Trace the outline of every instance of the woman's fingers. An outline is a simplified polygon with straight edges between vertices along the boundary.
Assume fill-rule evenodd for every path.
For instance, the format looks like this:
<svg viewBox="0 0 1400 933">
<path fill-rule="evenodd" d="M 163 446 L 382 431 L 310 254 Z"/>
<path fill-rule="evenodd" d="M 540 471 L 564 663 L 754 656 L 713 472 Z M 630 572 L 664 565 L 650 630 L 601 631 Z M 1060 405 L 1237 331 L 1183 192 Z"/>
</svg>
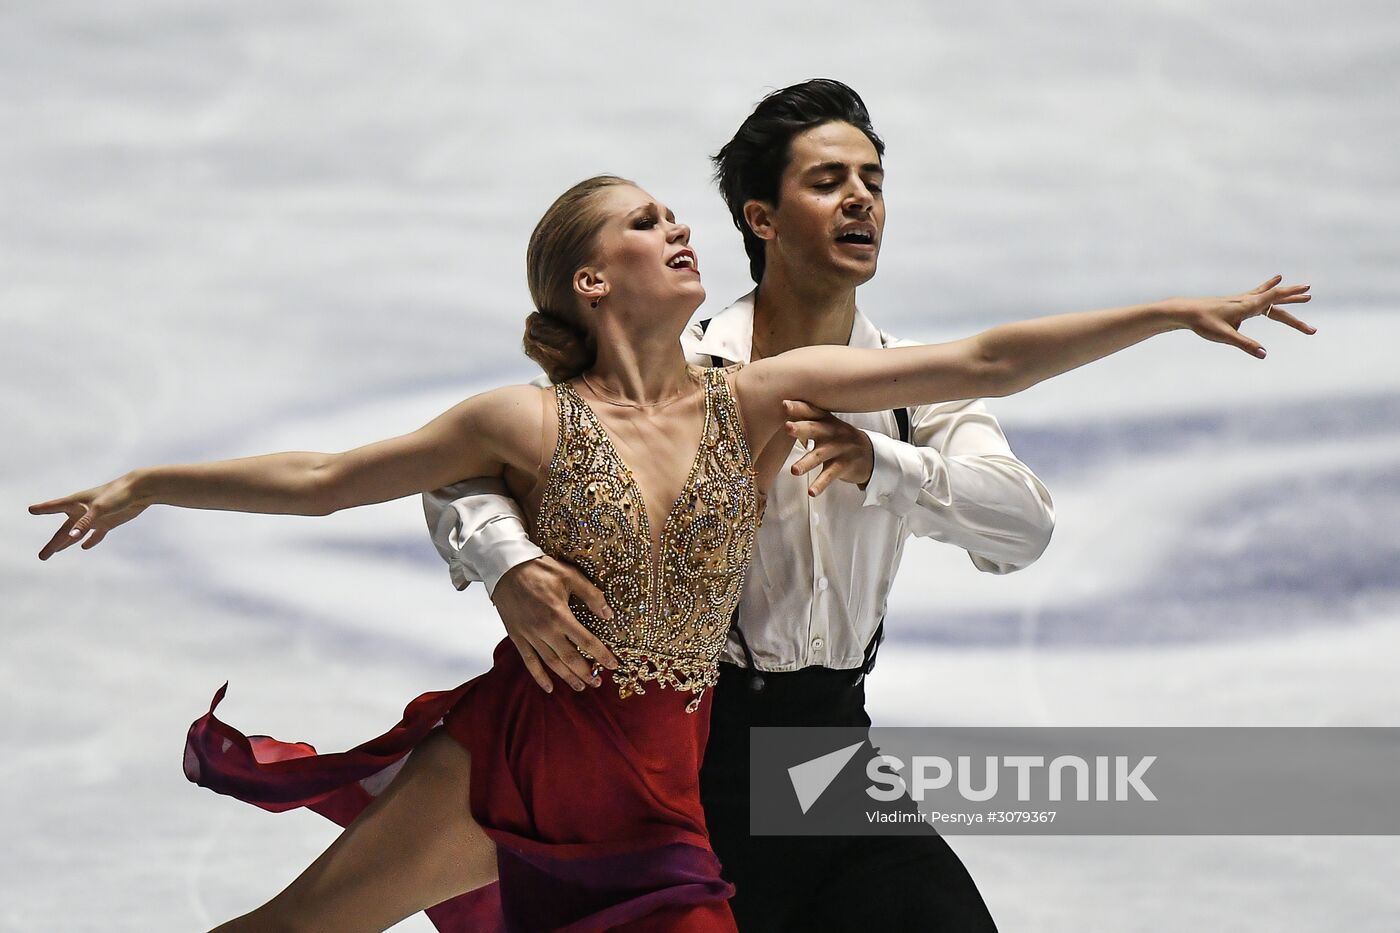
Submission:
<svg viewBox="0 0 1400 933">
<path fill-rule="evenodd" d="M 1299 319 L 1281 308 L 1274 307 L 1267 313 L 1271 319 L 1284 323 L 1305 334 L 1316 334 L 1316 328 Z"/>
<path fill-rule="evenodd" d="M 1262 359 L 1266 357 L 1266 350 L 1261 344 L 1233 328 L 1225 327 L 1222 331 L 1219 340 L 1237 347 L 1255 357 Z"/>
<path fill-rule="evenodd" d="M 1282 281 L 1282 275 L 1275 275 L 1254 289 L 1250 291 L 1250 294 L 1260 294 Z"/>
<path fill-rule="evenodd" d="M 31 505 L 27 508 L 30 513 L 35 515 L 44 514 L 51 514 L 61 512 L 68 511 L 73 504 L 72 497 L 65 497 Z"/>
<path fill-rule="evenodd" d="M 38 556 L 40 560 L 46 560 L 55 553 L 64 549 L 77 541 L 79 536 L 73 534 L 76 529 L 77 521 L 82 517 L 82 513 L 70 514 L 68 519 L 39 552 Z"/>
<path fill-rule="evenodd" d="M 83 512 L 74 523 L 69 532 L 69 536 L 75 539 L 80 539 L 91 527 L 97 516 L 97 509 L 95 505 L 90 505 Z"/>
<path fill-rule="evenodd" d="M 87 531 L 84 522 L 92 514 L 92 510 L 80 504 L 69 503 L 69 518 L 53 535 L 39 553 L 39 560 L 47 560 L 58 552 L 71 545 L 76 545 Z"/>
</svg>

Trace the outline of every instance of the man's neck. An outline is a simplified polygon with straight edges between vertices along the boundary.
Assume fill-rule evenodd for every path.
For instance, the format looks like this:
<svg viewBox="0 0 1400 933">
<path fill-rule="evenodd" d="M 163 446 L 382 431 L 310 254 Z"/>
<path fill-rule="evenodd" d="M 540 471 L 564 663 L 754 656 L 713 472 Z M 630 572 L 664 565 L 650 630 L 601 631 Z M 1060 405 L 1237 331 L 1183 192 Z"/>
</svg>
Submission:
<svg viewBox="0 0 1400 933">
<path fill-rule="evenodd" d="M 775 355 L 798 347 L 816 345 L 848 345 L 855 316 L 855 289 L 801 281 L 779 268 L 767 268 L 755 295 L 752 360 Z"/>
</svg>

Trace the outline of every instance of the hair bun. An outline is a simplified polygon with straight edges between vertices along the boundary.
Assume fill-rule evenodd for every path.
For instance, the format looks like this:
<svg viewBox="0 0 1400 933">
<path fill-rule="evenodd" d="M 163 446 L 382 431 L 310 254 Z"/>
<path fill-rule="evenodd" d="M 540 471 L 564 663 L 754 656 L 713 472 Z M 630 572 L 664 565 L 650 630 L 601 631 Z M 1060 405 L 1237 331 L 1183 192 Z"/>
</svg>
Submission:
<svg viewBox="0 0 1400 933">
<path fill-rule="evenodd" d="M 560 383 L 576 376 L 591 366 L 596 356 L 596 346 L 591 334 L 585 329 L 574 324 L 563 316 L 544 309 L 538 309 L 527 315 L 523 345 L 525 354 L 542 367 L 552 382 Z"/>
</svg>

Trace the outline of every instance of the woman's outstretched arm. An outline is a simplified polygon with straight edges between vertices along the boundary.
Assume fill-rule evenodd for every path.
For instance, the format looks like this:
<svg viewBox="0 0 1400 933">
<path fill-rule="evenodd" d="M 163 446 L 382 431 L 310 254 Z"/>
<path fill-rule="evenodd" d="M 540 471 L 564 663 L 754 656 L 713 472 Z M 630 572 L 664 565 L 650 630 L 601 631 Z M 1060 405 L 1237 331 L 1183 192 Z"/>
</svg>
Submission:
<svg viewBox="0 0 1400 933">
<path fill-rule="evenodd" d="M 67 513 L 69 519 L 39 553 L 41 561 L 92 533 L 82 548 L 93 548 L 113 528 L 136 517 L 150 505 L 163 504 L 187 508 L 302 515 L 326 515 L 345 508 L 387 501 L 476 476 L 500 476 L 507 461 L 520 466 L 530 443 L 539 444 L 541 410 L 538 387 L 510 386 L 469 398 L 413 432 L 338 453 L 286 452 L 214 462 L 139 468 L 100 486 L 28 507 L 31 514 Z"/>
<path fill-rule="evenodd" d="M 1177 299 L 1130 307 L 1056 315 L 994 327 L 972 337 L 943 344 L 875 350 L 830 346 L 804 347 L 753 363 L 736 374 L 736 384 L 755 435 L 765 439 L 783 425 L 782 400 L 799 399 L 831 411 L 872 411 L 967 398 L 1006 396 L 1170 330 L 1189 329 L 1208 340 L 1229 344 L 1262 359 L 1264 349 L 1237 329 L 1245 319 L 1268 312 L 1271 318 L 1310 335 L 1316 330 L 1277 306 L 1309 300 L 1308 285 L 1282 286 L 1278 275 L 1248 293 L 1225 298 Z"/>
</svg>

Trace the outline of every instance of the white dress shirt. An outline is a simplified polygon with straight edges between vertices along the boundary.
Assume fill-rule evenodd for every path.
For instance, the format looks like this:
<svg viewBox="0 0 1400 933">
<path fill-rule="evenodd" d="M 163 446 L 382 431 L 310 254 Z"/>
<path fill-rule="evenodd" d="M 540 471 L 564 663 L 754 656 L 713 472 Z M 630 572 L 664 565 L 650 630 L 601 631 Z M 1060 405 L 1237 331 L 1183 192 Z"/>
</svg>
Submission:
<svg viewBox="0 0 1400 933">
<path fill-rule="evenodd" d="M 739 608 L 739 623 L 757 667 L 765 671 L 789 671 L 815 665 L 841 669 L 858 668 L 883 616 L 890 588 L 909 533 L 963 547 L 978 570 L 1003 575 L 1034 563 L 1049 543 L 1054 521 L 1051 496 L 1036 476 L 1014 456 L 994 416 L 981 400 L 963 400 L 910 408 L 911 443 L 900 442 L 893 412 L 837 413 L 838 417 L 869 435 L 874 453 L 872 476 L 865 489 L 838 480 L 815 499 L 807 493 L 819 470 L 796 477 L 785 467 L 773 482 Z M 454 585 L 460 590 L 473 580 L 485 580 L 490 591 L 507 569 L 544 553 L 526 536 L 522 513 L 498 480 L 471 480 L 424 495 L 424 509 L 436 548 L 448 564 Z M 681 337 L 688 360 L 696 364 L 748 362 L 751 358 L 754 305 L 753 291 L 712 318 L 706 330 L 693 323 Z M 862 348 L 914 345 L 883 334 L 857 309 L 848 346 Z M 732 634 L 722 659 L 745 667 L 744 652 Z M 785 466 L 790 467 L 805 450 L 796 442 Z"/>
</svg>

